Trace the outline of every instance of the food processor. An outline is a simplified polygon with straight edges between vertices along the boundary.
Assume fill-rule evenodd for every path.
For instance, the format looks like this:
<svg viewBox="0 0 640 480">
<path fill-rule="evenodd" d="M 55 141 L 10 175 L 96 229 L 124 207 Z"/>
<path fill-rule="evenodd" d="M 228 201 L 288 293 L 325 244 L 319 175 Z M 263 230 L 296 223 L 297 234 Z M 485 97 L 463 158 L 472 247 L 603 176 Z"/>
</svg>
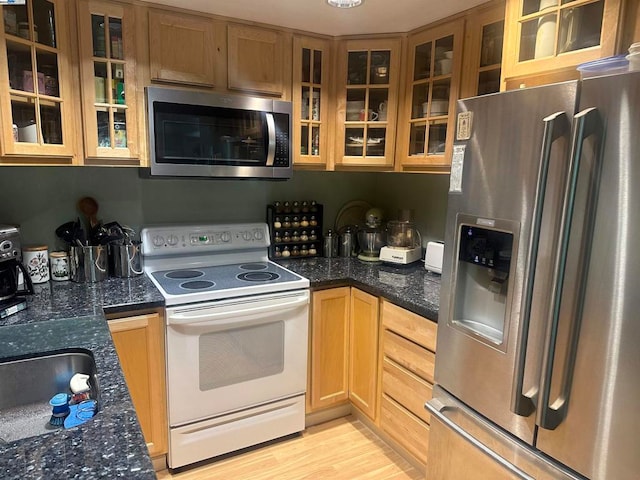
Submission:
<svg viewBox="0 0 640 480">
<path fill-rule="evenodd" d="M 358 259 L 369 262 L 380 262 L 380 251 L 385 243 L 385 230 L 381 227 L 383 212 L 377 208 L 370 208 L 365 214 L 365 226 L 358 230 L 358 242 L 360 249 Z"/>
<path fill-rule="evenodd" d="M 380 260 L 387 263 L 403 265 L 409 264 L 417 261 L 422 258 L 422 243 L 420 234 L 413 222 L 413 212 L 410 210 L 401 210 L 399 213 L 399 220 L 391 220 L 387 224 L 386 246 L 382 247 L 379 254 Z"/>
</svg>

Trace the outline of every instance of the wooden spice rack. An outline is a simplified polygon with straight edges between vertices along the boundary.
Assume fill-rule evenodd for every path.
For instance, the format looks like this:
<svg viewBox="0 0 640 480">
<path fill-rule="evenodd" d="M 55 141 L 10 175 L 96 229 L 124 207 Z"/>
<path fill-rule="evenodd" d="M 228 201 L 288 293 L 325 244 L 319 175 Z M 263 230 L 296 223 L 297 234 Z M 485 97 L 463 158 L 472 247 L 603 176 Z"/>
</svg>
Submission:
<svg viewBox="0 0 640 480">
<path fill-rule="evenodd" d="M 267 221 L 271 243 L 269 250 L 269 259 L 294 258 L 306 258 L 322 256 L 323 220 L 323 206 L 312 201 L 287 201 L 282 203 L 278 202 L 267 206 Z"/>
</svg>

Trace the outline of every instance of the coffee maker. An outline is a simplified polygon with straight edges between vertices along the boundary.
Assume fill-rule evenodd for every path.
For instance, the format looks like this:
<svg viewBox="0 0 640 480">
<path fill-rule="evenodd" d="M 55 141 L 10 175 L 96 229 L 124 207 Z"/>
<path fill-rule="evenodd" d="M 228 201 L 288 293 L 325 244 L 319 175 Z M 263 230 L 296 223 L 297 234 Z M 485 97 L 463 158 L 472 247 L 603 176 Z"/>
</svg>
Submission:
<svg viewBox="0 0 640 480">
<path fill-rule="evenodd" d="M 21 262 L 21 247 L 19 230 L 15 227 L 7 225 L 0 225 L 0 319 L 26 308 L 26 299 L 20 295 L 33 294 L 34 291 L 31 280 L 25 268 Z M 21 272 L 24 284 L 21 289 L 19 283 L 20 276 Z"/>
</svg>

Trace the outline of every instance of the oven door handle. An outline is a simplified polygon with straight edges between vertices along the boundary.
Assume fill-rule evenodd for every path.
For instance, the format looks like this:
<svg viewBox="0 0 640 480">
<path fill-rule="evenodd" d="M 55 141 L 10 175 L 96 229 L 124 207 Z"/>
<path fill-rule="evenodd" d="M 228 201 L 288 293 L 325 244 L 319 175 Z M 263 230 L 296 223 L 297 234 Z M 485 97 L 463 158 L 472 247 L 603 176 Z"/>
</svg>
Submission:
<svg viewBox="0 0 640 480">
<path fill-rule="evenodd" d="M 307 296 L 301 296 L 274 304 L 259 306 L 243 306 L 239 304 L 232 309 L 225 308 L 225 310 L 217 312 L 208 310 L 207 313 L 195 313 L 197 310 L 180 313 L 169 313 L 167 320 L 168 325 L 180 325 L 214 323 L 217 325 L 236 323 L 242 317 L 248 317 L 256 315 L 262 315 L 273 312 L 281 313 L 285 310 L 291 310 L 308 304 L 309 300 Z M 226 319 L 233 319 L 229 322 L 219 322 Z"/>
</svg>

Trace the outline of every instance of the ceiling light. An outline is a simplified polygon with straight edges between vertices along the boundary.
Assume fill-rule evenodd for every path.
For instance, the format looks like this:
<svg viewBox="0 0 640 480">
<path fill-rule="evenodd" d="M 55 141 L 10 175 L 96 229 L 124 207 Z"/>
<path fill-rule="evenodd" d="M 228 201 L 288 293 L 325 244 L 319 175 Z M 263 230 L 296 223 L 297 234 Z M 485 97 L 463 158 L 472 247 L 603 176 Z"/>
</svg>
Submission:
<svg viewBox="0 0 640 480">
<path fill-rule="evenodd" d="M 363 0 L 327 0 L 327 3 L 332 6 L 340 8 L 349 8 L 356 7 L 360 5 L 361 5 Z"/>
</svg>

